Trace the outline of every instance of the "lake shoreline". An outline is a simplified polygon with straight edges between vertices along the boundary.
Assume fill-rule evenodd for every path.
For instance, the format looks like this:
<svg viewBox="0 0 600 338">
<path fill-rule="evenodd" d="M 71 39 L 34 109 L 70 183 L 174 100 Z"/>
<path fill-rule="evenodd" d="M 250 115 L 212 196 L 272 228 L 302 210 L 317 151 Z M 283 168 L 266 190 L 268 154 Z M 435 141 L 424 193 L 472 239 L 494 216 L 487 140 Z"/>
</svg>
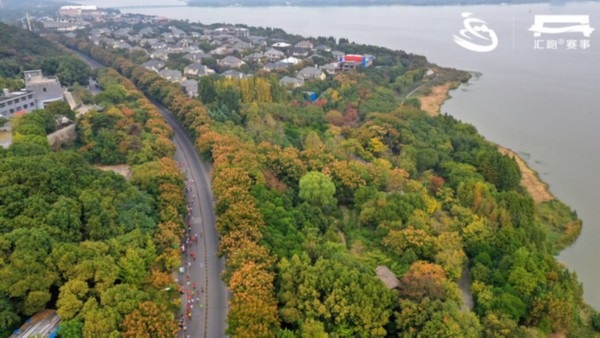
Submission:
<svg viewBox="0 0 600 338">
<path fill-rule="evenodd" d="M 527 163 L 516 151 L 498 144 L 494 144 L 498 147 L 499 152 L 514 158 L 517 163 L 522 174 L 521 185 L 526 189 L 533 199 L 536 204 L 557 199 L 550 191 L 548 184 L 542 181 L 538 173 L 533 169 Z M 430 116 L 439 116 L 442 105 L 448 100 L 452 98 L 450 91 L 459 88 L 462 84 L 450 81 L 441 85 L 435 86 L 431 88 L 431 92 L 427 95 L 419 97 L 423 110 Z"/>
</svg>

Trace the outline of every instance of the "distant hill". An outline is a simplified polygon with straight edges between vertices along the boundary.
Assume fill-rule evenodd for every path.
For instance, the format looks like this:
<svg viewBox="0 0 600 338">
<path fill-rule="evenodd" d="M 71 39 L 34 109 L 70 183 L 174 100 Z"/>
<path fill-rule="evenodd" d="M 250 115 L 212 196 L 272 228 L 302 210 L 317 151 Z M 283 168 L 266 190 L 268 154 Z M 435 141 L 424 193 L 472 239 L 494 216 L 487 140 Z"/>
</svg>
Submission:
<svg viewBox="0 0 600 338">
<path fill-rule="evenodd" d="M 11 77 L 19 74 L 21 68 L 39 67 L 41 63 L 41 58 L 64 55 L 64 51 L 60 49 L 54 44 L 38 35 L 14 26 L 8 25 L 0 22 L 0 76 Z"/>
<path fill-rule="evenodd" d="M 60 6 L 68 4 L 66 1 L 33 0 L 0 0 L 0 22 L 14 22 L 19 20 L 24 17 L 26 12 L 33 16 L 39 16 L 54 15 Z"/>
<path fill-rule="evenodd" d="M 190 6 L 363 6 L 386 5 L 419 5 L 424 6 L 447 5 L 462 5 L 515 3 L 513 4 L 558 2 L 557 1 L 539 0 L 188 0 Z M 579 1 L 577 0 L 561 0 L 560 3 Z"/>
<path fill-rule="evenodd" d="M 66 51 L 50 41 L 36 34 L 15 26 L 8 25 L 0 22 L 0 77 L 11 78 L 22 78 L 22 73 L 24 70 L 41 69 L 45 75 L 57 75 L 63 85 L 71 85 L 77 82 L 81 84 L 86 83 L 89 75 L 89 67 L 82 61 L 74 57 L 69 55 Z"/>
</svg>

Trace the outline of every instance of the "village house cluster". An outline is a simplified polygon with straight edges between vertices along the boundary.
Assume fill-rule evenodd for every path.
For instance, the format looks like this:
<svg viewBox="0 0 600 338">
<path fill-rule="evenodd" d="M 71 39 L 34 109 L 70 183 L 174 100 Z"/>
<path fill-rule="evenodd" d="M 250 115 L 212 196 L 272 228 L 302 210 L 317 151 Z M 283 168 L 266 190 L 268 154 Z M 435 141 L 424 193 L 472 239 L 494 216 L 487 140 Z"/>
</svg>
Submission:
<svg viewBox="0 0 600 338">
<path fill-rule="evenodd" d="M 157 73 L 167 80 L 181 85 L 191 97 L 198 96 L 198 78 L 215 74 L 223 77 L 241 79 L 267 73 L 276 74 L 280 84 L 289 89 L 303 87 L 307 81 L 321 81 L 339 72 L 372 66 L 375 56 L 371 55 L 349 55 L 342 51 L 331 49 L 335 44 L 319 44 L 316 39 L 306 39 L 298 41 L 287 41 L 276 36 L 253 34 L 249 28 L 229 25 L 218 27 L 195 24 L 187 24 L 185 31 L 171 24 L 167 18 L 147 16 L 136 14 L 123 14 L 116 11 L 104 10 L 92 5 L 83 6 L 62 6 L 55 17 L 45 17 L 32 19 L 28 17 L 24 24 L 25 28 L 39 27 L 44 30 L 60 32 L 71 37 L 80 37 L 85 33 L 95 45 L 107 48 L 117 49 L 143 57 L 142 66 Z"/>
<path fill-rule="evenodd" d="M 341 51 L 333 50 L 330 46 L 323 44 L 315 45 L 314 41 L 305 40 L 297 41 L 286 41 L 266 36 L 252 35 L 248 28 L 236 26 L 225 26 L 214 28 L 191 24 L 186 31 L 174 26 L 169 26 L 168 19 L 131 14 L 113 14 L 103 18 L 107 25 L 95 25 L 90 31 L 89 37 L 95 45 L 132 52 L 137 52 L 149 60 L 141 64 L 146 68 L 156 72 L 162 77 L 172 82 L 181 84 L 190 96 L 198 95 L 198 78 L 215 74 L 225 77 L 241 79 L 261 74 L 274 72 L 279 75 L 279 83 L 291 89 L 303 86 L 306 81 L 318 81 L 342 71 L 371 66 L 375 57 L 371 55 L 348 55 Z M 174 57 L 185 60 L 184 67 L 170 67 Z M 181 62 L 176 63 L 181 66 Z"/>
</svg>

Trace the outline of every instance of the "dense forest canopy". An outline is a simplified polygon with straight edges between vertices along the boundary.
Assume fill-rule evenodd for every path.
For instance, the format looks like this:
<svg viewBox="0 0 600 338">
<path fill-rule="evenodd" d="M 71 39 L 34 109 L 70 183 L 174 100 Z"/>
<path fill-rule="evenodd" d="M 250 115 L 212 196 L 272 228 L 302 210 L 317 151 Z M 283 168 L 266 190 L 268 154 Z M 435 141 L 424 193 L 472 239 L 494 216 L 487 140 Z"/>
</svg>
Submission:
<svg viewBox="0 0 600 338">
<path fill-rule="evenodd" d="M 75 121 L 75 113 L 63 102 L 51 103 L 48 108 L 12 118 L 13 142 L 8 149 L 0 149 L 0 327 L 0 337 L 7 337 L 29 317 L 46 308 L 56 309 L 61 319 L 59 335 L 65 337 L 138 336 L 142 333 L 158 336 L 173 336 L 178 330 L 175 315 L 179 308 L 175 301 L 179 295 L 170 271 L 180 264 L 180 246 L 185 209 L 183 178 L 173 157 L 175 149 L 170 139 L 172 132 L 156 109 L 131 83 L 113 70 L 100 70 L 97 75 L 98 82 L 105 91 L 95 99 L 105 110 L 101 113 L 93 110 L 77 119 L 78 136 L 74 147 L 53 151 L 48 144 L 47 134 L 57 129 L 57 122 L 64 117 Z M 31 45 L 26 58 L 40 64 L 56 66 L 59 77 L 65 60 L 70 70 L 79 71 L 73 64 L 84 63 L 66 54 L 63 49 L 37 36 L 37 46 Z M 130 164 L 132 173 L 130 181 L 112 172 L 95 169 L 93 164 Z M 15 50 L 22 41 L 10 38 L 1 47 L 4 51 Z M 23 37 L 33 35 L 10 27 Z M 4 80 L 11 86 L 11 80 Z"/>
<path fill-rule="evenodd" d="M 63 85 L 70 86 L 76 84 L 87 84 L 90 74 L 89 68 L 83 61 L 68 54 L 58 46 L 36 34 L 0 22 L 0 82 L 2 78 L 13 78 L 18 77 L 22 78 L 22 72 L 26 70 L 41 69 L 45 76 L 56 75 Z"/>
<path fill-rule="evenodd" d="M 522 175 L 514 159 L 501 153 L 472 127 L 446 115 L 430 116 L 421 111 L 418 99 L 403 100 L 409 88 L 421 82 L 428 67 L 436 67 L 441 81 L 466 80 L 469 74 L 430 65 L 423 58 L 369 46 L 326 40 L 331 47 L 354 53 L 366 53 L 377 49 L 382 56 L 378 67 L 338 74 L 321 81 L 307 82 L 304 88 L 286 91 L 267 74 L 239 80 L 213 76 L 200 79 L 200 97 L 188 98 L 179 87 L 129 60 L 126 54 L 93 46 L 89 41 L 61 38 L 62 42 L 86 53 L 131 79 L 142 90 L 171 109 L 195 138 L 199 153 L 213 163 L 212 180 L 218 218 L 216 226 L 221 235 L 220 252 L 228 258 L 224 278 L 233 294 L 228 315 L 228 334 L 238 337 L 338 337 L 433 336 L 488 337 L 545 336 L 554 332 L 575 337 L 592 335 L 592 320 L 599 317 L 582 302 L 582 288 L 576 277 L 554 259 L 552 253 L 569 242 L 561 234 L 567 223 L 577 219 L 567 206 L 557 201 L 536 204 L 519 183 Z M 465 271 L 472 277 L 471 288 L 475 303 L 472 311 L 464 307 L 457 281 Z M 386 266 L 400 281 L 392 291 L 374 275 L 377 267 Z M 282 36 L 281 30 L 253 29 L 253 34 Z M 320 94 L 315 102 L 306 101 L 303 90 Z"/>
</svg>

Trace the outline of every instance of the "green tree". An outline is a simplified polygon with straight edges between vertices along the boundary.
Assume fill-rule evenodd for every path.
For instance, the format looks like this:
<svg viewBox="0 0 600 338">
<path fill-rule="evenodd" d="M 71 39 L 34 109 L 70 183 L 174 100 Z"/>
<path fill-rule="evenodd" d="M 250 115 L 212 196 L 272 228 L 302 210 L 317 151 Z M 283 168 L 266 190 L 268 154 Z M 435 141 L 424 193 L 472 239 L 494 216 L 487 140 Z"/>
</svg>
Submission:
<svg viewBox="0 0 600 338">
<path fill-rule="evenodd" d="M 449 301 L 431 300 L 427 297 L 418 302 L 407 300 L 400 300 L 401 311 L 396 314 L 396 321 L 402 337 L 459 337 L 472 338 L 481 337 L 481 326 L 477 317 L 470 311 L 461 312 L 457 304 L 453 301 Z"/>
<path fill-rule="evenodd" d="M 79 280 L 70 280 L 63 285 L 60 289 L 59 298 L 57 302 L 58 313 L 62 320 L 69 320 L 77 316 L 83 307 L 89 288 L 86 282 Z"/>
<path fill-rule="evenodd" d="M 70 86 L 76 83 L 78 83 L 82 85 L 87 84 L 90 76 L 90 67 L 86 63 L 79 59 L 74 57 L 65 57 L 60 59 L 60 63 L 56 71 L 56 74 L 61 82 Z"/>
<path fill-rule="evenodd" d="M 334 197 L 336 189 L 334 184 L 328 176 L 318 172 L 309 172 L 302 177 L 299 182 L 299 197 L 310 204 L 325 208 L 335 206 L 337 202 Z"/>
<path fill-rule="evenodd" d="M 500 154 L 498 151 L 487 151 L 479 154 L 478 158 L 479 166 L 479 170 L 489 182 L 495 185 L 500 190 L 515 190 L 519 185 L 521 177 L 521 173 L 515 160 L 507 155 Z"/>
<path fill-rule="evenodd" d="M 323 336 L 323 326 L 325 331 L 340 336 L 369 337 L 382 337 L 386 335 L 385 326 L 388 322 L 391 314 L 391 306 L 394 296 L 381 282 L 374 277 L 359 271 L 356 267 L 337 261 L 325 259 L 319 259 L 313 266 L 308 260 L 293 256 L 291 260 L 283 259 L 280 264 L 280 282 L 279 299 L 282 304 L 280 311 L 281 318 L 286 322 L 298 326 L 302 326 L 303 334 L 308 332 Z"/>
<path fill-rule="evenodd" d="M 66 102 L 62 101 L 56 101 L 58 102 L 53 102 L 47 105 L 45 108 L 54 118 L 58 124 L 63 117 L 73 121 L 75 120 L 75 111 L 71 110 L 69 106 Z"/>
<path fill-rule="evenodd" d="M 10 329 L 14 327 L 20 320 L 19 316 L 15 312 L 13 307 L 10 301 L 7 298 L 3 297 L 0 300 L 0 332 L 10 332 Z"/>
<path fill-rule="evenodd" d="M 83 327 L 83 322 L 79 319 L 74 319 L 66 321 L 64 319 L 60 324 L 58 333 L 59 337 L 68 338 L 78 338 L 83 337 L 82 333 Z"/>
</svg>

